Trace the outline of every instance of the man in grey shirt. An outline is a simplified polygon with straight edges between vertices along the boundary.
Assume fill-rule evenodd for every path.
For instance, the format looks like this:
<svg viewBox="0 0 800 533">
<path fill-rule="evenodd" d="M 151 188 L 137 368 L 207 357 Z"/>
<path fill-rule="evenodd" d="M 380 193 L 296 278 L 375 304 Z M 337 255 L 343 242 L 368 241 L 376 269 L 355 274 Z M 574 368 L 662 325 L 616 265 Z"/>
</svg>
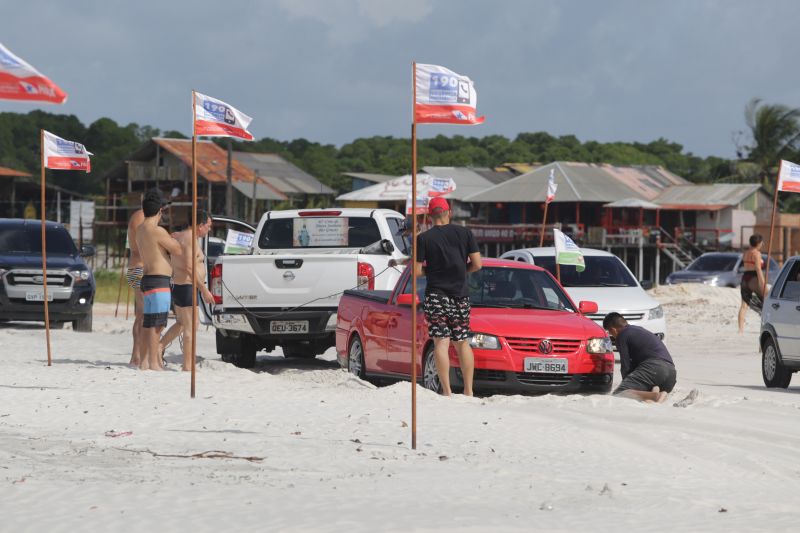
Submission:
<svg viewBox="0 0 800 533">
<path fill-rule="evenodd" d="M 620 356 L 622 381 L 613 394 L 642 401 L 663 403 L 676 384 L 676 370 L 670 354 L 663 342 L 653 333 L 639 326 L 629 325 L 620 313 L 609 313 L 604 319 L 603 326 L 615 340 Z"/>
</svg>

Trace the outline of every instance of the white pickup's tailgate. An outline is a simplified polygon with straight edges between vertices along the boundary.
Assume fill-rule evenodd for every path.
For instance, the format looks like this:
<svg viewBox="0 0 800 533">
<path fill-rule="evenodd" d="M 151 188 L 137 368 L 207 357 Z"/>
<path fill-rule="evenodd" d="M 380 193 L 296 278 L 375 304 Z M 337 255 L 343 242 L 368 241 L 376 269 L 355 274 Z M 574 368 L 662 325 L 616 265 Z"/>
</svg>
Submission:
<svg viewBox="0 0 800 533">
<path fill-rule="evenodd" d="M 355 288 L 357 281 L 357 266 L 358 256 L 354 254 L 300 254 L 229 256 L 223 258 L 222 278 L 223 282 L 223 307 L 230 309 L 240 307 L 291 307 L 308 304 L 304 307 L 337 307 L 341 291 Z"/>
</svg>

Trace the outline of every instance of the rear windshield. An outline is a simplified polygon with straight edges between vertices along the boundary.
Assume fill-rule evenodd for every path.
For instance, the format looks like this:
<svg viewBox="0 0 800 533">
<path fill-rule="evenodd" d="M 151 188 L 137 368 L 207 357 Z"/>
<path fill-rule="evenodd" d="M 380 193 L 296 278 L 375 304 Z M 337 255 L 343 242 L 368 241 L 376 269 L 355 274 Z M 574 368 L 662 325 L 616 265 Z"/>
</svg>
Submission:
<svg viewBox="0 0 800 533">
<path fill-rule="evenodd" d="M 259 237 L 259 248 L 264 249 L 352 248 L 361 248 L 379 241 L 381 237 L 377 223 L 373 218 L 365 217 L 299 217 L 274 219 L 266 221 Z"/>
<path fill-rule="evenodd" d="M 579 273 L 574 265 L 560 265 L 561 284 L 564 287 L 634 287 L 638 285 L 636 281 L 623 264 L 617 257 L 601 256 L 584 256 L 585 270 Z M 553 276 L 557 275 L 553 256 L 535 256 L 535 264 L 550 271 Z"/>
<path fill-rule="evenodd" d="M 731 271 L 733 270 L 738 260 L 738 256 L 720 255 L 712 254 L 714 255 L 704 255 L 700 257 L 688 266 L 686 270 L 693 271 L 701 271 L 712 272 Z"/>
<path fill-rule="evenodd" d="M 41 236 L 41 226 L 32 226 L 0 228 L 0 254 L 41 254 L 42 241 Z M 71 237 L 64 227 L 47 227 L 46 232 L 47 255 L 77 255 L 77 250 Z"/>
</svg>

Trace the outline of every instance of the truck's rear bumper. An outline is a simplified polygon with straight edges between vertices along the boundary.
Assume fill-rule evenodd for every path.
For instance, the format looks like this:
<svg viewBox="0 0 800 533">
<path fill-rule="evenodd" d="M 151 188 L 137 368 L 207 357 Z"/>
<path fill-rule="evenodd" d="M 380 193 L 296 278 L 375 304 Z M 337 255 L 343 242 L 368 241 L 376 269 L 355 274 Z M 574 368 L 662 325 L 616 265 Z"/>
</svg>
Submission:
<svg viewBox="0 0 800 533">
<path fill-rule="evenodd" d="M 234 329 L 245 332 L 241 327 L 228 327 L 218 319 L 222 316 L 234 317 L 239 316 L 246 319 L 249 328 L 254 335 L 279 345 L 285 341 L 304 341 L 331 337 L 335 330 L 336 307 L 324 308 L 289 310 L 277 308 L 237 309 L 224 309 L 214 313 L 215 317 L 214 322 L 215 326 L 221 329 Z M 308 331 L 301 333 L 273 333 L 271 328 L 272 322 L 308 322 Z"/>
</svg>

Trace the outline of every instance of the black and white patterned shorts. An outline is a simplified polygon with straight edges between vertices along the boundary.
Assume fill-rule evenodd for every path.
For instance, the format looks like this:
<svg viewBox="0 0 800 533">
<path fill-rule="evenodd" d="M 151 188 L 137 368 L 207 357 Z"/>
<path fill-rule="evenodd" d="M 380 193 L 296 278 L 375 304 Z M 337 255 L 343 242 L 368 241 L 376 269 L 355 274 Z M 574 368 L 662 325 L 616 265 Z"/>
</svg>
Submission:
<svg viewBox="0 0 800 533">
<path fill-rule="evenodd" d="M 471 306 L 469 297 L 454 298 L 438 293 L 427 293 L 425 297 L 424 312 L 428 325 L 429 336 L 433 338 L 444 338 L 448 337 L 454 341 L 465 341 L 471 336 L 470 329 L 470 316 Z"/>
</svg>

